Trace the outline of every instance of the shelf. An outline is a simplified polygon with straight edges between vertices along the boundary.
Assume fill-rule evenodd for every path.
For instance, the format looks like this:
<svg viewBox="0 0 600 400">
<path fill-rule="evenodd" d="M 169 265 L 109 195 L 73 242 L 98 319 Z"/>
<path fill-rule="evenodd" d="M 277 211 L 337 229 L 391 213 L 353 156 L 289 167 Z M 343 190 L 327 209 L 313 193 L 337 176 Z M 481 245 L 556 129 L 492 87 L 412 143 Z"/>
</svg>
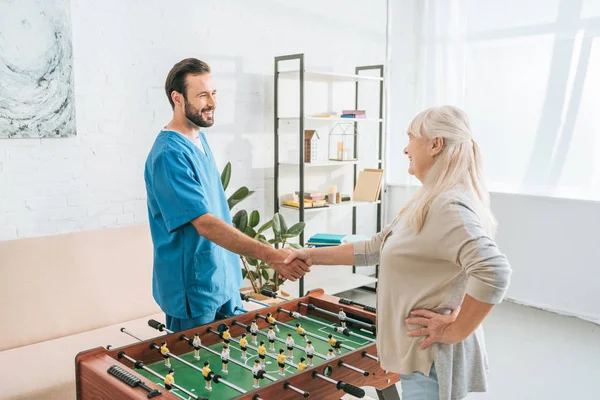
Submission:
<svg viewBox="0 0 600 400">
<path fill-rule="evenodd" d="M 349 165 L 355 165 L 359 161 L 355 160 L 353 161 L 328 161 L 312 163 L 304 163 L 304 168 L 315 167 L 333 167 Z M 286 166 L 293 166 L 297 167 L 300 165 L 296 162 L 280 162 L 279 165 Z"/>
<path fill-rule="evenodd" d="M 339 81 L 348 81 L 353 82 L 364 81 L 383 82 L 383 77 L 368 76 L 351 74 L 341 74 L 329 72 L 325 72 L 305 70 L 304 73 L 304 79 L 308 81 L 328 81 L 332 82 Z M 280 78 L 289 79 L 299 79 L 299 70 L 292 70 L 290 71 L 283 71 L 279 72 Z"/>
<path fill-rule="evenodd" d="M 304 120 L 314 121 L 329 122 L 346 122 L 350 123 L 357 122 L 383 122 L 383 119 L 365 118 L 344 118 L 322 117 L 304 117 Z M 281 121 L 290 121 L 299 120 L 299 117 L 279 117 L 278 119 Z"/>
<path fill-rule="evenodd" d="M 325 293 L 333 295 L 364 286 L 376 283 L 378 278 L 357 273 L 352 273 L 352 266 L 313 266 L 308 274 L 304 277 L 304 292 L 316 289 L 323 289 Z M 298 293 L 299 287 L 299 281 L 293 282 L 288 281 L 281 286 L 283 290 L 289 293 Z"/>
<path fill-rule="evenodd" d="M 339 204 L 331 205 L 329 207 L 311 208 L 305 208 L 304 211 L 306 213 L 314 213 L 322 211 L 327 211 L 336 210 L 341 208 L 352 207 L 356 206 L 356 207 L 368 205 L 376 204 L 380 203 L 380 200 L 374 202 L 354 201 L 352 200 L 350 201 L 343 202 Z M 298 208 L 281 205 L 279 210 L 284 210 L 299 211 Z"/>
</svg>

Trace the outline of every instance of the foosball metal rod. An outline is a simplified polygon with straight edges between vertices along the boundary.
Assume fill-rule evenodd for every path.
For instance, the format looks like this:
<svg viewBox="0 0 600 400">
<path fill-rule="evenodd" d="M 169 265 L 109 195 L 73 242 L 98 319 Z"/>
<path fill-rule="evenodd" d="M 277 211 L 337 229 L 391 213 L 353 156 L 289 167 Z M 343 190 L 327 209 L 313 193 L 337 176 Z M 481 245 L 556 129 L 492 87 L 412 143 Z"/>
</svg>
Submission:
<svg viewBox="0 0 600 400">
<path fill-rule="evenodd" d="M 351 336 L 365 340 L 374 343 L 376 342 L 376 339 L 371 338 L 358 334 L 355 333 L 351 331 L 347 328 L 339 327 L 334 327 L 333 329 L 337 332 L 342 334 L 346 336 Z"/>
<path fill-rule="evenodd" d="M 128 360 L 133 363 L 136 369 L 142 369 L 156 377 L 162 380 L 164 380 L 163 376 L 151 369 L 145 366 L 143 362 L 134 359 L 126 355 L 124 351 L 118 353 L 118 359 L 124 358 Z M 181 391 L 192 398 L 198 400 L 209 400 L 209 399 L 196 395 L 190 392 L 184 388 L 172 382 L 171 386 Z"/>
<path fill-rule="evenodd" d="M 365 310 L 374 313 L 376 313 L 376 308 L 371 306 L 366 305 L 362 303 L 357 302 L 353 300 L 342 298 L 340 298 L 339 301 L 340 304 L 351 305 L 361 307 Z"/>
<path fill-rule="evenodd" d="M 142 341 L 144 340 L 140 338 L 128 331 L 127 330 L 127 329 L 123 327 L 119 329 L 121 330 L 120 331 L 138 340 L 138 341 Z"/>
<path fill-rule="evenodd" d="M 298 304 L 305 307 L 309 310 L 313 311 L 315 310 L 327 315 L 337 318 L 339 318 L 339 315 L 329 311 L 322 309 L 311 304 L 301 302 Z M 377 327 L 373 324 L 366 323 L 346 316 L 346 321 L 354 323 L 354 324 L 362 326 L 366 328 L 371 331 L 375 331 Z"/>
<path fill-rule="evenodd" d="M 241 299 L 248 302 L 252 302 L 256 304 L 260 305 L 264 307 L 270 307 L 271 305 L 258 301 L 245 294 L 241 293 Z"/>
<path fill-rule="evenodd" d="M 358 398 L 363 398 L 365 395 L 365 391 L 361 388 L 351 384 L 340 381 L 336 381 L 328 377 L 318 373 L 317 371 L 313 371 L 312 375 L 313 379 L 318 378 L 335 385 L 338 390 L 342 390 L 346 393 L 350 394 Z"/>
<path fill-rule="evenodd" d="M 233 322 L 232 320 L 232 325 L 236 325 L 241 327 L 245 329 L 249 332 L 250 332 L 248 325 L 239 322 L 235 320 Z M 325 355 L 315 352 L 312 354 L 324 360 L 326 360 L 327 359 Z M 305 349 L 298 345 L 294 343 L 293 347 L 301 351 L 305 351 Z M 288 344 L 283 339 L 277 337 L 274 339 L 281 343 Z M 257 333 L 268 338 L 268 336 L 263 332 L 262 331 L 258 331 Z"/>
<path fill-rule="evenodd" d="M 220 375 L 215 375 L 213 379 L 214 383 L 222 383 L 230 388 L 239 392 L 243 394 L 247 392 L 247 391 L 223 379 L 222 379 Z M 167 352 L 166 355 L 202 373 L 202 369 L 170 352 Z M 153 342 L 149 346 L 150 349 L 155 349 L 160 351 L 160 346 Z M 141 338 L 137 340 L 143 341 Z"/>
<path fill-rule="evenodd" d="M 367 357 L 375 361 L 379 362 L 379 358 L 370 354 L 366 351 L 363 351 L 362 354 L 363 357 Z"/>
<path fill-rule="evenodd" d="M 286 382 L 284 385 L 284 389 L 289 389 L 296 392 L 300 394 L 305 398 L 310 398 L 310 393 L 293 386 Z M 250 371 L 252 371 L 251 367 L 234 359 L 230 358 L 229 361 Z M 263 377 L 273 382 L 277 381 L 278 379 L 268 374 L 263 370 L 260 371 L 264 373 L 259 375 L 259 377 Z M 200 345 L 200 347 L 218 356 L 221 354 L 205 346 Z M 182 334 L 180 337 L 180 340 L 184 340 L 188 342 L 191 346 L 193 341 Z M 237 343 L 240 342 L 230 337 L 230 339 Z M 214 333 L 219 333 L 210 328 Z"/>
<path fill-rule="evenodd" d="M 287 365 L 297 369 L 297 364 L 295 364 L 286 360 L 285 363 Z M 213 329 L 209 327 L 208 332 L 220 336 L 219 332 L 218 332 Z M 247 347 L 255 351 L 259 351 L 256 347 L 249 344 L 245 347 Z M 277 359 L 278 358 L 268 352 L 264 355 L 268 356 L 273 359 Z M 234 342 L 239 344 L 239 340 L 232 338 L 234 337 L 230 337 L 229 340 L 231 340 Z M 236 321 L 233 321 L 232 325 L 236 325 Z"/>
<path fill-rule="evenodd" d="M 307 336 L 310 336 L 325 342 L 329 343 L 328 339 L 324 337 L 308 332 L 305 332 Z M 291 330 L 295 330 L 293 327 L 285 323 L 276 320 L 276 324 L 283 326 Z M 340 347 L 344 348 L 351 351 L 357 350 L 355 348 L 345 345 L 342 343 Z M 258 312 L 256 315 L 257 318 L 261 318 L 266 320 L 266 317 L 262 315 Z"/>
</svg>

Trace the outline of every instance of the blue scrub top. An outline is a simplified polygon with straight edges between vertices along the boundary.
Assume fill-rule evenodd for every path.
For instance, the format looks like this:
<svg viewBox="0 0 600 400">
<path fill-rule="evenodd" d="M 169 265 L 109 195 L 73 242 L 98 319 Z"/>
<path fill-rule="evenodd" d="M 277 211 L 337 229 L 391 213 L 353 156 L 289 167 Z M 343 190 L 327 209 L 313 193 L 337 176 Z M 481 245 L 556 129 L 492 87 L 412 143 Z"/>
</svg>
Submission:
<svg viewBox="0 0 600 400">
<path fill-rule="evenodd" d="M 147 158 L 144 175 L 146 184 L 149 221 L 154 248 L 153 293 L 154 298 L 164 312 L 172 317 L 185 319 L 216 311 L 222 305 L 239 294 L 242 281 L 240 257 L 201 236 L 190 222 L 207 212 L 231 225 L 231 215 L 214 158 L 203 133 L 199 131 L 199 138 L 204 148 L 205 154 L 189 139 L 178 132 L 163 130 L 158 136 Z"/>
</svg>

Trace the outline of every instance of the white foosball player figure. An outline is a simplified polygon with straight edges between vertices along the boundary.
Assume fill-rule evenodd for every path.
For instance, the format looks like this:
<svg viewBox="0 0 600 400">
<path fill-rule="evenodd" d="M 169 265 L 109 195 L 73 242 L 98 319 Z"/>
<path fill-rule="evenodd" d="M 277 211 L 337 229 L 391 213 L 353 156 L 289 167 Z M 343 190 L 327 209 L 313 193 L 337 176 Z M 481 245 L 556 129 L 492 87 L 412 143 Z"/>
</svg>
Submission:
<svg viewBox="0 0 600 400">
<path fill-rule="evenodd" d="M 273 326 L 272 325 L 269 329 L 267 333 L 267 337 L 269 340 L 269 349 L 274 352 L 275 350 L 274 344 L 275 342 L 276 334 L 273 328 Z"/>
<path fill-rule="evenodd" d="M 199 360 L 200 360 L 200 355 L 199 355 L 202 343 L 200 338 L 199 333 L 195 333 L 194 336 L 193 340 L 192 345 L 194 348 L 194 359 Z"/>
<path fill-rule="evenodd" d="M 343 309 L 344 308 L 340 308 L 338 315 L 339 315 L 340 323 L 342 327 L 346 328 L 346 314 Z"/>
<path fill-rule="evenodd" d="M 288 351 L 288 357 L 291 359 L 289 360 L 293 360 L 294 357 L 293 354 L 294 345 L 295 343 L 291 333 L 289 333 L 287 334 L 286 343 Z"/>
</svg>

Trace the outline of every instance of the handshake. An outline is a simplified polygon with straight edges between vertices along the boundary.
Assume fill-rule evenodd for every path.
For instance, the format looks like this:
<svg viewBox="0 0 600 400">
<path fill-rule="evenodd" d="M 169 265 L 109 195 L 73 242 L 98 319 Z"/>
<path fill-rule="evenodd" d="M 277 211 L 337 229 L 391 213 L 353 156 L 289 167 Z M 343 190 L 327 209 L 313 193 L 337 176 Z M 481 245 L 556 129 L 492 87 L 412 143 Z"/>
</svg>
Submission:
<svg viewBox="0 0 600 400">
<path fill-rule="evenodd" d="M 293 282 L 300 278 L 310 271 L 310 267 L 312 266 L 312 260 L 308 249 L 295 250 L 290 248 L 286 248 L 284 249 L 273 249 L 268 258 L 264 261 L 276 271 L 277 271 L 281 278 L 292 281 Z"/>
</svg>

